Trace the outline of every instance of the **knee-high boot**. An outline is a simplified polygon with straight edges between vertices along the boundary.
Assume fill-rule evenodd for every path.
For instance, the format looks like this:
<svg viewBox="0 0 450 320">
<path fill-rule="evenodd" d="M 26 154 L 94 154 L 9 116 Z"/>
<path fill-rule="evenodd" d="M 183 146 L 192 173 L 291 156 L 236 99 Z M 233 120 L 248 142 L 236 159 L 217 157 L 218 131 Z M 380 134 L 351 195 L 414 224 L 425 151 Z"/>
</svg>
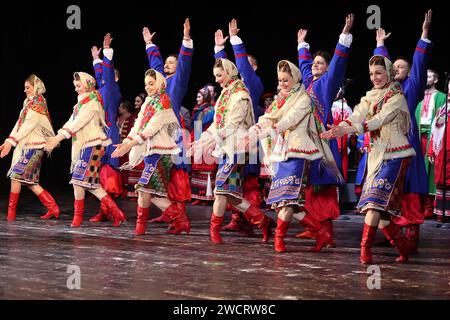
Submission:
<svg viewBox="0 0 450 320">
<path fill-rule="evenodd" d="M 273 224 L 271 219 L 265 215 L 263 213 L 260 209 L 252 205 L 244 212 L 244 217 L 249 221 L 255 225 L 257 225 L 260 230 L 261 228 L 261 230 L 263 234 L 263 243 L 267 243 L 271 235 L 272 231 L 271 232 L 271 227 Z"/>
<path fill-rule="evenodd" d="M 105 204 L 109 211 L 112 215 L 114 219 L 112 227 L 119 227 L 122 223 L 126 221 L 126 218 L 124 214 L 121 209 L 117 206 L 116 202 L 112 199 L 110 195 L 107 195 L 101 199 L 101 202 Z"/>
<path fill-rule="evenodd" d="M 396 262 L 401 263 L 405 263 L 408 261 L 408 257 L 409 249 L 408 242 L 405 236 L 403 235 L 399 226 L 392 222 L 390 224 L 382 229 L 381 230 L 385 236 L 390 242 L 394 247 L 396 247 L 400 254 L 400 257 L 396 258 Z"/>
<path fill-rule="evenodd" d="M 167 233 L 170 234 L 179 234 L 183 232 L 190 233 L 190 223 L 185 211 L 181 209 L 179 205 L 175 204 L 171 204 L 164 212 L 163 215 L 165 215 L 170 219 L 171 223 L 170 229 L 169 229 Z"/>
<path fill-rule="evenodd" d="M 408 241 L 409 249 L 410 249 L 409 253 L 412 254 L 416 254 L 418 251 L 418 245 L 420 230 L 420 226 L 418 225 L 410 225 L 406 227 L 406 233 L 405 235 Z"/>
<path fill-rule="evenodd" d="M 138 204 L 137 209 L 137 218 L 136 222 L 135 235 L 141 235 L 145 234 L 147 226 L 148 217 L 149 217 L 150 208 L 146 208 L 140 207 Z"/>
<path fill-rule="evenodd" d="M 50 193 L 45 190 L 44 190 L 38 197 L 41 202 L 48 210 L 46 214 L 40 217 L 41 219 L 45 220 L 49 219 L 53 216 L 57 219 L 59 218 L 60 210 L 60 209 L 53 197 L 52 197 Z"/>
<path fill-rule="evenodd" d="M 224 220 L 224 216 L 220 217 L 212 213 L 210 223 L 210 237 L 212 242 L 216 244 L 220 244 L 223 242 L 220 233 L 221 226 Z"/>
<path fill-rule="evenodd" d="M 75 200 L 74 203 L 74 216 L 71 225 L 72 228 L 79 228 L 83 220 L 84 209 L 85 207 L 85 203 L 84 199 L 80 199 L 82 200 Z"/>
<path fill-rule="evenodd" d="M 7 221 L 11 222 L 16 220 L 16 213 L 18 201 L 19 199 L 20 193 L 18 193 L 10 192 L 10 194 L 8 206 Z"/>
<path fill-rule="evenodd" d="M 313 252 L 317 252 L 321 251 L 323 247 L 330 243 L 331 237 L 327 230 L 325 226 L 320 224 L 310 213 L 306 211 L 305 213 L 306 213 L 304 217 L 300 222 L 304 227 L 309 229 L 316 233 L 316 245 L 310 250 Z"/>
<path fill-rule="evenodd" d="M 372 255 L 371 248 L 373 244 L 377 229 L 377 226 L 371 226 L 365 223 L 362 235 L 361 246 L 360 262 L 363 264 L 371 264 L 372 262 Z"/>
<path fill-rule="evenodd" d="M 277 226 L 275 230 L 274 242 L 275 246 L 275 251 L 279 253 L 283 253 L 287 251 L 286 247 L 284 243 L 284 237 L 286 236 L 287 232 L 290 222 L 286 222 L 279 218 L 278 218 L 277 222 Z"/>
</svg>

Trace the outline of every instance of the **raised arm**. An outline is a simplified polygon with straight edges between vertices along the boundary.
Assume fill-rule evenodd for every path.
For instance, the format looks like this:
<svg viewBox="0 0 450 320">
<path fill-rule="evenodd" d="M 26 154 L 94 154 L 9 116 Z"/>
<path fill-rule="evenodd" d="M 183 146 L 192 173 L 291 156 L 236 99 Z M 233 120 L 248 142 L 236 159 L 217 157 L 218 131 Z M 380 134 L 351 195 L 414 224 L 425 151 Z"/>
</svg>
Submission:
<svg viewBox="0 0 450 320">
<path fill-rule="evenodd" d="M 231 37 L 230 41 L 233 47 L 237 68 L 243 79 L 243 81 L 247 88 L 249 89 L 252 100 L 253 107 L 255 118 L 255 122 L 259 120 L 257 119 L 262 115 L 259 106 L 259 100 L 264 90 L 264 86 L 262 81 L 256 72 L 257 65 L 254 66 L 250 63 L 246 49 L 242 41 L 238 36 L 239 30 L 237 24 L 237 22 L 234 18 L 229 24 L 229 33 Z"/>
<path fill-rule="evenodd" d="M 192 58 L 194 49 L 193 46 L 193 41 L 190 36 L 190 30 L 191 28 L 189 19 L 187 18 L 184 23 L 183 40 L 178 58 L 178 62 L 176 72 L 172 80 L 174 84 L 167 88 L 169 95 L 171 99 L 174 111 L 178 119 L 180 120 L 180 108 L 183 100 L 188 88 L 188 85 L 192 67 Z"/>
<path fill-rule="evenodd" d="M 100 58 L 100 53 L 101 55 L 102 48 L 98 48 L 97 46 L 93 46 L 92 48 L 91 46 L 91 54 L 93 59 L 93 63 L 96 81 L 99 88 L 99 89 L 103 87 L 104 85 L 103 71 L 103 67 L 102 66 L 103 62 Z"/>
<path fill-rule="evenodd" d="M 346 21 L 338 42 L 332 59 L 329 65 L 328 71 L 321 77 L 319 79 L 323 84 L 324 93 L 329 101 L 333 101 L 335 98 L 343 81 L 345 76 L 346 68 L 349 57 L 350 51 L 350 47 L 353 39 L 350 32 L 353 25 L 354 19 L 354 14 L 350 14 L 346 16 Z M 332 104 L 330 103 L 330 109 Z"/>
<path fill-rule="evenodd" d="M 103 78 L 105 81 L 105 85 L 111 88 L 111 87 L 116 85 L 115 76 L 115 69 L 113 59 L 114 50 L 111 47 L 111 43 L 113 39 L 110 33 L 109 33 L 105 35 L 103 45 L 103 53 L 104 57 L 103 64 Z"/>
<path fill-rule="evenodd" d="M 303 82 L 306 88 L 308 88 L 313 79 L 312 71 L 311 70 L 313 62 L 313 59 L 310 53 L 310 48 L 309 44 L 305 41 L 308 31 L 305 29 L 300 29 L 297 34 L 298 40 L 298 52 L 299 66 L 302 76 Z"/>
<path fill-rule="evenodd" d="M 144 41 L 146 45 L 146 51 L 148 59 L 150 69 L 154 69 L 164 75 L 164 64 L 158 47 L 154 44 L 153 43 L 153 38 L 157 32 L 151 33 L 149 29 L 150 28 L 144 27 L 142 32 Z"/>
<path fill-rule="evenodd" d="M 248 55 L 245 47 L 240 37 L 237 36 L 240 30 L 237 26 L 237 20 L 233 19 L 229 24 L 229 33 L 231 37 L 230 41 L 232 45 L 235 56 L 237 68 L 243 79 L 247 87 L 252 91 L 250 87 L 260 83 L 260 78 L 256 74 L 256 72 L 253 68 L 248 59 Z"/>
<path fill-rule="evenodd" d="M 228 36 L 224 38 L 222 30 L 218 29 L 215 33 L 215 44 L 214 51 L 215 53 L 214 58 L 216 59 L 221 58 L 225 58 L 226 60 L 227 56 L 225 50 L 225 44 L 229 37 L 230 36 Z"/>
<path fill-rule="evenodd" d="M 385 40 L 392 34 L 390 33 L 386 34 L 385 30 L 382 28 L 378 28 L 376 31 L 376 39 L 377 45 L 374 51 L 373 52 L 374 55 L 381 55 L 389 59 L 390 59 L 387 49 L 385 46 Z"/>
<path fill-rule="evenodd" d="M 427 79 L 427 69 L 430 57 L 432 46 L 432 42 L 428 39 L 429 33 L 429 29 L 431 24 L 432 12 L 430 9 L 425 15 L 424 22 L 423 22 L 421 38 L 418 42 L 416 46 L 410 73 L 411 84 L 414 86 L 414 90 L 419 93 L 418 101 L 422 100 L 424 90 L 425 90 Z M 409 110 L 413 112 L 416 110 Z"/>
<path fill-rule="evenodd" d="M 432 16 L 432 10 L 430 9 L 425 14 L 424 23 L 423 21 L 422 30 L 421 39 L 428 39 L 430 26 L 431 26 Z"/>
</svg>

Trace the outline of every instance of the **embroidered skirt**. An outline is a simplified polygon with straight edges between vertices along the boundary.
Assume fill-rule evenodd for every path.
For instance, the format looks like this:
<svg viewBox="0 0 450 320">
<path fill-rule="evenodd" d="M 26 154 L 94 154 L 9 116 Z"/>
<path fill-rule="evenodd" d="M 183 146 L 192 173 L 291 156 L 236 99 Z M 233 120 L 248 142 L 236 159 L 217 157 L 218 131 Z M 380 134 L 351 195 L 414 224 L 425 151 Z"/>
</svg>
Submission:
<svg viewBox="0 0 450 320">
<path fill-rule="evenodd" d="M 170 179 L 170 175 L 173 164 L 172 160 L 170 155 L 164 155 L 154 154 L 144 158 L 145 167 L 138 182 L 135 186 L 135 190 L 147 193 L 162 197 L 167 197 L 168 191 L 168 186 Z"/>
<path fill-rule="evenodd" d="M 370 186 L 367 179 L 364 184 L 360 200 L 357 207 L 363 213 L 370 209 L 389 213 L 395 216 L 401 216 L 401 203 L 406 173 L 407 167 L 408 169 L 409 158 L 398 158 L 400 159 L 384 160 Z"/>
<path fill-rule="evenodd" d="M 71 184 L 85 188 L 92 189 L 96 189 L 101 187 L 100 182 L 100 176 L 101 160 L 105 153 L 105 147 L 100 145 L 99 146 L 89 147 L 85 149 L 80 155 L 80 159 L 76 162 L 75 167 L 72 174 Z"/>
<path fill-rule="evenodd" d="M 450 186 L 437 185 L 436 188 L 436 206 L 434 210 L 434 214 L 441 216 L 446 215 L 444 216 L 450 217 Z M 445 200 L 444 197 L 444 192 L 445 194 Z"/>
<path fill-rule="evenodd" d="M 123 170 L 120 172 L 124 173 L 123 180 L 125 184 L 126 192 L 127 197 L 131 198 L 135 198 L 138 196 L 135 187 L 139 180 L 145 167 L 145 166 L 144 162 L 141 162 L 141 163 L 132 169 L 128 170 Z M 128 161 L 128 154 L 127 156 L 126 161 Z"/>
<path fill-rule="evenodd" d="M 39 180 L 42 160 L 44 153 L 43 149 L 32 149 L 25 152 L 24 156 L 13 166 L 8 175 L 10 179 L 18 181 L 25 184 L 39 184 Z"/>
<path fill-rule="evenodd" d="M 192 170 L 191 179 L 191 186 L 192 198 L 207 201 L 213 201 L 214 199 L 213 191 L 215 187 L 215 183 L 216 171 L 204 171 Z"/>
<path fill-rule="evenodd" d="M 267 199 L 267 204 L 271 206 L 272 209 L 280 209 L 287 206 L 293 206 L 296 212 L 302 211 L 305 201 L 305 193 L 310 162 L 304 159 L 293 158 L 283 162 L 279 162 L 274 165 L 275 175 L 272 180 L 269 193 Z"/>
<path fill-rule="evenodd" d="M 222 160 L 219 165 L 216 177 L 214 195 L 229 195 L 239 199 L 243 199 L 243 183 L 245 164 L 238 163 L 236 154 L 234 161 L 231 161 L 227 158 Z"/>
</svg>

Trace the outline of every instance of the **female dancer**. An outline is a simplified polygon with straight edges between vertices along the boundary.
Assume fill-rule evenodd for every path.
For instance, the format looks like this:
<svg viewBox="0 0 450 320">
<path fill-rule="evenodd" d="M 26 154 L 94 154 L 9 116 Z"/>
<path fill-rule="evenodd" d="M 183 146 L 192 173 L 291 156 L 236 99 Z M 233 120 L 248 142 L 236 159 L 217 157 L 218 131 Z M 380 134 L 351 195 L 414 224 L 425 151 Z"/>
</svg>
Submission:
<svg viewBox="0 0 450 320">
<path fill-rule="evenodd" d="M 216 178 L 215 198 L 210 226 L 210 234 L 212 242 L 218 244 L 223 243 L 219 231 L 223 221 L 226 207 L 228 203 L 244 214 L 246 219 L 260 228 L 263 233 L 263 242 L 267 242 L 270 235 L 271 220 L 267 217 L 256 207 L 250 204 L 243 196 L 242 183 L 244 163 L 248 163 L 248 154 L 237 148 L 239 139 L 246 136 L 248 128 L 254 124 L 253 110 L 250 95 L 242 81 L 238 79 L 237 67 L 229 59 L 217 58 L 213 70 L 217 82 L 223 89 L 216 103 L 214 123 L 201 135 L 200 139 L 193 143 L 188 155 L 194 154 L 194 160 L 201 158 L 201 154 L 206 154 L 214 148 L 213 155 L 221 160 Z"/>
<path fill-rule="evenodd" d="M 304 207 L 306 186 L 310 162 L 325 157 L 324 161 L 327 166 L 335 166 L 334 170 L 338 171 L 331 151 L 327 145 L 321 144 L 311 106 L 311 100 L 305 90 L 304 86 L 300 84 L 301 74 L 298 67 L 286 60 L 281 60 L 277 67 L 280 92 L 265 114 L 261 116 L 257 124 L 249 129 L 249 141 L 255 142 L 255 136 L 261 140 L 265 156 L 265 161 L 272 168 L 273 176 L 267 203 L 279 213 L 275 235 L 275 252 L 286 252 L 284 241 L 290 222 L 294 213 L 302 225 L 316 232 L 317 245 L 311 251 L 319 251 L 331 240 L 331 236 L 321 224 Z"/>
<path fill-rule="evenodd" d="M 119 209 L 114 201 L 100 185 L 99 178 L 102 157 L 105 153 L 105 146 L 111 144 L 111 140 L 105 135 L 104 129 L 106 126 L 105 119 L 105 115 L 100 94 L 95 88 L 96 82 L 94 78 L 87 73 L 79 72 L 75 72 L 73 81 L 75 90 L 78 94 L 78 102 L 74 107 L 72 116 L 58 132 L 58 134 L 46 144 L 45 149 L 50 152 L 59 144 L 61 140 L 72 138 L 72 159 L 71 168 L 72 178 L 70 182 L 73 186 L 75 199 L 74 204 L 74 216 L 71 225 L 72 228 L 80 227 L 83 220 L 84 209 L 85 189 L 90 192 L 101 201 L 101 205 L 104 205 L 113 216 L 113 226 L 118 226 L 126 220 L 123 212 Z"/>
<path fill-rule="evenodd" d="M 16 210 L 22 184 L 27 186 L 39 199 L 48 210 L 48 212 L 40 218 L 46 220 L 53 216 L 58 219 L 60 213 L 60 209 L 51 195 L 39 185 L 39 180 L 44 146 L 51 138 L 55 136 L 51 123 L 50 115 L 48 111 L 46 100 L 43 95 L 46 91 L 45 85 L 37 76 L 33 74 L 25 80 L 25 89 L 26 97 L 19 118 L 9 136 L 0 147 L 1 152 L 0 157 L 3 158 L 8 155 L 12 147 L 16 147 L 13 154 L 12 164 L 8 174 L 11 180 L 11 189 L 8 207 L 7 221 L 14 221 L 16 218 Z"/>
<path fill-rule="evenodd" d="M 178 121 L 172 108 L 171 101 L 166 91 L 166 80 L 164 76 L 153 68 L 145 72 L 145 89 L 148 95 L 140 111 L 137 119 L 127 138 L 113 152 L 112 157 L 120 157 L 130 152 L 128 165 L 121 167 L 124 168 L 136 166 L 144 160 L 145 166 L 136 188 L 138 193 L 137 220 L 135 234 L 140 235 L 145 234 L 151 203 L 155 204 L 170 220 L 171 225 L 168 234 L 179 234 L 183 232 L 190 233 L 190 224 L 185 212 L 181 210 L 167 198 L 168 187 L 171 169 L 173 165 L 172 156 L 179 154 L 180 150 L 175 141 L 176 134 L 179 129 Z"/>
<path fill-rule="evenodd" d="M 207 201 L 213 201 L 214 197 L 212 193 L 208 193 L 208 190 L 214 188 L 214 183 L 210 182 L 215 176 L 217 171 L 217 165 L 215 160 L 211 156 L 210 162 L 204 161 L 197 163 L 193 162 L 191 169 L 191 176 L 192 198 L 197 200 L 191 203 L 194 205 L 207 204 Z M 191 138 L 191 142 L 198 140 L 203 132 L 208 129 L 214 119 L 214 107 L 211 103 L 211 98 L 212 98 L 207 86 L 203 87 L 205 88 L 200 89 L 197 95 L 197 105 L 193 108 L 191 119 L 192 123 Z"/>
<path fill-rule="evenodd" d="M 380 55 L 374 55 L 369 62 L 370 78 L 374 86 L 361 100 L 360 104 L 356 106 L 352 115 L 337 126 L 330 126 L 330 130 L 322 134 L 322 138 L 339 138 L 346 134 L 353 133 L 361 134 L 369 131 L 370 145 L 368 152 L 368 163 L 367 176 L 358 206 L 362 213 L 366 213 L 364 229 L 362 236 L 360 261 L 364 264 L 372 264 L 371 248 L 378 226 L 391 244 L 397 248 L 401 255 L 395 260 L 400 263 L 407 262 L 409 250 L 408 244 L 400 229 L 395 223 L 391 223 L 391 215 L 400 216 L 401 203 L 406 170 L 408 165 L 409 158 L 415 155 L 413 147 L 409 144 L 407 135 L 411 124 L 411 119 L 401 85 L 394 79 L 395 71 L 390 60 Z"/>
</svg>

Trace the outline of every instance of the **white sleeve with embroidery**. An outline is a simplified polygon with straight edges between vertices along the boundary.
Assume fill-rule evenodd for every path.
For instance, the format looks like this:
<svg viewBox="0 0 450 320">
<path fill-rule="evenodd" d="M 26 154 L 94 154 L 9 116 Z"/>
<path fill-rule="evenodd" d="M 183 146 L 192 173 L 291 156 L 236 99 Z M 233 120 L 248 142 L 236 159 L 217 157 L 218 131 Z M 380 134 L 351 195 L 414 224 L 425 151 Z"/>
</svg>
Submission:
<svg viewBox="0 0 450 320">
<path fill-rule="evenodd" d="M 38 125 L 37 119 L 38 115 L 39 114 L 31 109 L 29 109 L 27 114 L 19 130 L 17 130 L 18 125 L 18 121 L 15 126 L 11 132 L 7 140 L 10 143 L 15 147 L 18 143 L 29 135 Z"/>
</svg>

